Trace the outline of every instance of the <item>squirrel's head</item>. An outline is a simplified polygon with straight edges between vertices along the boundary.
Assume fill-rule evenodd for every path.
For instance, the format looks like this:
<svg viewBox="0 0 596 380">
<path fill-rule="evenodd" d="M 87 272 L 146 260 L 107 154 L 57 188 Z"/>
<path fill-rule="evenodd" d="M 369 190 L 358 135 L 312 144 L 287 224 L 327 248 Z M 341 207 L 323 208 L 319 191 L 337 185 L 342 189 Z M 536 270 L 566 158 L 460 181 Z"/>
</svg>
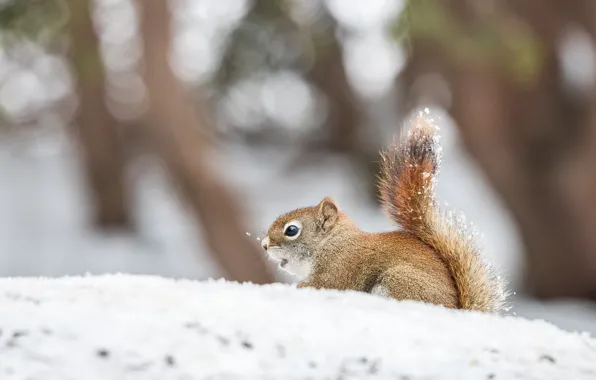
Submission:
<svg viewBox="0 0 596 380">
<path fill-rule="evenodd" d="M 308 277 L 313 265 L 317 246 L 332 234 L 340 219 L 341 215 L 336 204 L 332 199 L 327 197 L 322 200 L 316 206 L 297 209 L 280 216 L 273 222 L 262 242 L 262 246 L 272 258 L 280 261 L 280 267 L 287 272 L 302 278 Z"/>
</svg>

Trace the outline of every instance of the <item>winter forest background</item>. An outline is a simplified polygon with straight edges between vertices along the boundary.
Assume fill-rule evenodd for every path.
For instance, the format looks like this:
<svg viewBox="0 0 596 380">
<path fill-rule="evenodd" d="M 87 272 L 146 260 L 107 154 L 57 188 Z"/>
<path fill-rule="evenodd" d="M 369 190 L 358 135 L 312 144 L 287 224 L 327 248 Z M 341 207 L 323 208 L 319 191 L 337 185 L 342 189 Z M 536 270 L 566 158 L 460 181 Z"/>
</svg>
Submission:
<svg viewBox="0 0 596 380">
<path fill-rule="evenodd" d="M 123 272 L 201 279 L 217 277 L 271 281 L 261 264 L 266 262 L 256 241 L 278 214 L 330 196 L 367 231 L 393 228 L 378 209 L 374 187 L 377 153 L 398 131 L 409 110 L 425 106 L 441 129 L 444 156 L 438 190 L 439 201 L 460 212 L 480 230 L 485 255 L 502 271 L 514 293 L 511 313 L 550 321 L 565 329 L 596 332 L 596 268 L 596 7 L 589 1 L 503 1 L 415 1 L 171 0 L 171 21 L 164 0 L 145 0 L 140 8 L 132 0 L 1 0 L 0 5 L 1 50 L 0 55 L 0 276 L 53 276 Z M 273 270 L 279 281 L 292 281 Z"/>
</svg>

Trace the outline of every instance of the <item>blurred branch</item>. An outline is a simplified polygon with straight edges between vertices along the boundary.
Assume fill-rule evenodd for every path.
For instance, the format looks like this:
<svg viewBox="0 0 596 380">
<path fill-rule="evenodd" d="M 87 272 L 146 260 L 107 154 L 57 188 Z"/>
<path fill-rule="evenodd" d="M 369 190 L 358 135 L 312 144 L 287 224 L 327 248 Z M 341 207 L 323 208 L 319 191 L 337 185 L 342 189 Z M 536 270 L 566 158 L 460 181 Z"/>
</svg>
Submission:
<svg viewBox="0 0 596 380">
<path fill-rule="evenodd" d="M 539 297 L 582 297 L 596 299 L 596 150 L 596 88 L 589 103 L 580 99 L 565 87 L 559 62 L 557 47 L 564 28 L 572 22 L 581 23 L 579 5 L 590 6 L 582 0 L 566 2 L 534 0 L 478 3 L 461 0 L 438 1 L 434 0 L 420 1 L 409 1 L 408 20 L 411 47 L 409 64 L 403 75 L 404 82 L 410 91 L 410 100 L 421 94 L 413 94 L 416 81 L 423 75 L 434 72 L 441 74 L 449 84 L 452 92 L 451 113 L 458 125 L 465 145 L 509 208 L 521 232 L 526 252 L 526 283 L 530 292 Z M 428 20 L 439 17 L 444 30 Z"/>
<path fill-rule="evenodd" d="M 151 105 L 146 120 L 147 130 L 155 147 L 179 186 L 181 193 L 204 228 L 207 243 L 216 260 L 220 263 L 230 280 L 249 281 L 260 284 L 273 282 L 273 278 L 266 268 L 264 258 L 259 249 L 246 235 L 242 223 L 244 215 L 240 206 L 213 170 L 214 166 L 207 162 L 208 147 L 205 131 L 205 116 L 198 114 L 188 98 L 182 84 L 175 76 L 169 63 L 170 46 L 172 35 L 170 25 L 171 17 L 166 0 L 138 1 L 141 14 L 142 32 L 145 42 L 145 80 Z"/>
<path fill-rule="evenodd" d="M 125 178 L 125 160 L 118 122 L 107 108 L 105 101 L 104 69 L 99 49 L 99 42 L 92 23 L 90 4 L 92 0 L 68 0 L 71 16 L 68 24 L 71 41 L 71 60 L 78 79 L 77 87 L 79 103 L 79 110 L 74 121 L 75 133 L 80 143 L 89 189 L 93 198 L 95 224 L 102 228 L 129 228 L 131 222 L 129 213 L 128 194 Z"/>
</svg>

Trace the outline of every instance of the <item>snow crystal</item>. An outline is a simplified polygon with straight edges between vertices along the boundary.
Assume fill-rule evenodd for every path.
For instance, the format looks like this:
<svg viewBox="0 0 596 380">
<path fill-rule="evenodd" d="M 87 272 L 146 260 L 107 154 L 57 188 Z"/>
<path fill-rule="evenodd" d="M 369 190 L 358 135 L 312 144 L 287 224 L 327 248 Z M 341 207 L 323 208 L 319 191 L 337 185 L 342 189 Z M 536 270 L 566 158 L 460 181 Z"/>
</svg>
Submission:
<svg viewBox="0 0 596 380">
<path fill-rule="evenodd" d="M 460 311 L 408 301 L 399 302 L 364 293 L 298 289 L 291 285 L 276 284 L 263 286 L 215 281 L 200 282 L 144 276 L 111 275 L 107 276 L 51 279 L 22 278 L 0 279 L 0 304 L 4 305 L 0 318 L 0 377 L 16 380 L 33 379 L 117 380 L 122 379 L 329 379 L 334 378 L 401 379 L 571 379 L 596 379 L 596 341 L 586 334 L 567 333 L 546 322 Z"/>
</svg>

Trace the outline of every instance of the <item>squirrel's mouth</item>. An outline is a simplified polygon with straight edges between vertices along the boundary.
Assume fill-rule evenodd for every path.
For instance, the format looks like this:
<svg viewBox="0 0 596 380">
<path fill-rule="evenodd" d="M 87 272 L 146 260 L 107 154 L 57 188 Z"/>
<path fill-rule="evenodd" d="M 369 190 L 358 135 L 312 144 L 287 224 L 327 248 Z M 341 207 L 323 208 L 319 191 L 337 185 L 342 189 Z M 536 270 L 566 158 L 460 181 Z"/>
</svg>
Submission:
<svg viewBox="0 0 596 380">
<path fill-rule="evenodd" d="M 280 263 L 280 267 L 282 267 L 282 268 L 286 266 L 288 264 L 288 260 L 286 259 L 281 259 Z"/>
</svg>

